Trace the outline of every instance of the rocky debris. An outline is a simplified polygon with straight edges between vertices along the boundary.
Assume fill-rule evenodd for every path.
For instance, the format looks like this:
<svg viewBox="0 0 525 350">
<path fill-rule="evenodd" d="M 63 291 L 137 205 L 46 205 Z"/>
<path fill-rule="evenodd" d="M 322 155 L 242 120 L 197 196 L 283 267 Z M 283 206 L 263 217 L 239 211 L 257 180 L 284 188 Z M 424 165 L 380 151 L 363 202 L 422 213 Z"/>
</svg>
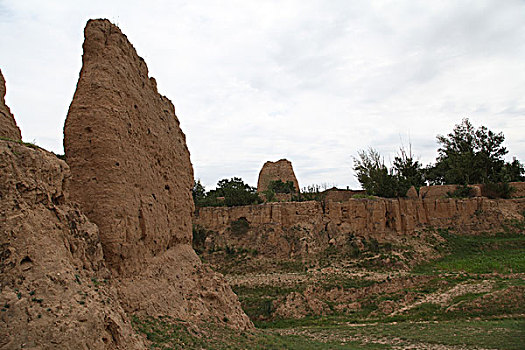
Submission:
<svg viewBox="0 0 525 350">
<path fill-rule="evenodd" d="M 5 103 L 6 88 L 6 84 L 3 75 L 0 69 L 0 138 L 18 141 L 22 140 L 21 139 L 21 133 L 11 112 L 9 108 Z"/>
<path fill-rule="evenodd" d="M 332 313 L 328 305 L 316 297 L 315 295 L 320 293 L 314 287 L 310 286 L 302 293 L 296 292 L 289 293 L 284 299 L 277 302 L 277 306 L 273 316 L 277 317 L 298 319 L 305 317 L 308 315 L 313 315 L 317 316 L 326 315 Z"/>
<path fill-rule="evenodd" d="M 86 26 L 82 69 L 75 94 L 66 119 L 64 144 L 66 156 L 72 172 L 71 197 L 78 202 L 85 214 L 100 227 L 100 237 L 106 261 L 111 269 L 122 304 L 128 312 L 155 316 L 166 315 L 185 320 L 218 320 L 239 329 L 251 328 L 252 324 L 241 308 L 237 298 L 221 276 L 204 267 L 191 247 L 193 202 L 192 198 L 193 172 L 188 149 L 171 101 L 158 93 L 155 80 L 149 77 L 146 64 L 119 28 L 106 20 L 90 20 Z"/>
<path fill-rule="evenodd" d="M 36 349 L 76 348 L 83 349 L 145 349 L 144 342 L 135 335 L 129 320 L 116 299 L 116 292 L 103 280 L 110 275 L 104 265 L 102 248 L 99 241 L 97 226 L 92 223 L 74 206 L 69 204 L 67 191 L 70 175 L 68 165 L 53 154 L 37 148 L 30 148 L 19 143 L 10 141 L 0 141 L 0 225 L 2 233 L 0 237 L 0 324 L 0 348 L 5 349 L 31 348 Z"/>
<path fill-rule="evenodd" d="M 299 192 L 300 190 L 298 182 L 293 170 L 292 163 L 285 159 L 281 159 L 280 161 L 274 162 L 269 161 L 264 164 L 259 174 L 257 189 L 258 192 L 262 192 L 268 189 L 270 182 L 280 180 L 285 183 L 289 181 L 293 182 L 296 192 Z"/>
</svg>

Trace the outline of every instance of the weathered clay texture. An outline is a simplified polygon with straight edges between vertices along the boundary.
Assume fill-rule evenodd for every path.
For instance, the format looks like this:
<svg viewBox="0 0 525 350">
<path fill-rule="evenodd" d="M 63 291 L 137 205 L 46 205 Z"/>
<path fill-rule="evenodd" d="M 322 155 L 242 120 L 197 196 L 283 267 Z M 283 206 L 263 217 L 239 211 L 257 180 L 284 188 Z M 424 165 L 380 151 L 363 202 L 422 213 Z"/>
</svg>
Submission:
<svg viewBox="0 0 525 350">
<path fill-rule="evenodd" d="M 273 181 L 280 180 L 284 182 L 292 181 L 294 185 L 296 192 L 299 192 L 299 185 L 296 177 L 293 170 L 292 163 L 285 159 L 281 159 L 280 161 L 274 162 L 269 161 L 264 164 L 259 174 L 257 189 L 258 192 L 262 192 L 268 189 L 270 182 Z"/>
<path fill-rule="evenodd" d="M 3 75 L 0 69 L 0 138 L 21 141 L 21 133 L 11 112 L 9 108 L 5 103 L 6 88 L 6 84 Z"/>
<path fill-rule="evenodd" d="M 102 280 L 109 275 L 104 266 L 102 249 L 98 237 L 98 229 L 74 206 L 67 204 L 67 187 L 69 179 L 69 168 L 65 162 L 48 152 L 27 147 L 16 142 L 0 141 L 0 304 L 2 308 L 0 315 L 0 349 L 19 349 L 23 348 L 40 349 L 145 349 L 142 340 L 136 337 L 130 323 L 115 297 L 116 293 Z"/>
<path fill-rule="evenodd" d="M 321 197 L 326 201 L 339 201 L 337 202 L 345 201 L 351 198 L 356 195 L 365 194 L 367 193 L 363 190 L 348 190 L 338 189 L 334 187 L 335 188 L 328 189 L 321 193 Z"/>
<path fill-rule="evenodd" d="M 511 195 L 511 197 L 516 198 L 521 198 L 525 197 L 525 182 L 511 182 L 510 185 L 514 188 L 514 192 Z"/>
<path fill-rule="evenodd" d="M 203 266 L 191 246 L 193 202 L 191 194 L 193 171 L 184 135 L 180 128 L 172 102 L 158 93 L 155 80 L 149 77 L 146 65 L 122 32 L 107 20 L 93 20 L 88 22 L 85 31 L 83 65 L 75 94 L 66 120 L 64 141 L 66 156 L 72 172 L 71 195 L 73 200 L 78 201 L 88 217 L 99 226 L 104 255 L 112 271 L 122 304 L 128 312 L 155 316 L 166 315 L 186 320 L 217 320 L 240 329 L 252 327 L 252 323 L 242 310 L 236 296 L 220 275 L 214 273 Z"/>
<path fill-rule="evenodd" d="M 473 234 L 480 232 L 500 230 L 507 219 L 523 220 L 522 212 L 525 208 L 525 199 L 495 200 L 480 197 L 468 199 L 373 199 L 351 199 L 344 202 L 329 201 L 322 203 L 313 201 L 305 202 L 273 203 L 240 207 L 200 207 L 194 223 L 211 231 L 206 241 L 207 248 L 229 246 L 256 249 L 266 257 L 284 258 L 296 256 L 308 257 L 320 253 L 331 245 L 337 247 L 345 245 L 350 235 L 376 239 L 380 241 L 388 241 L 403 240 L 402 236 L 414 235 L 428 227 L 439 228 L 451 227 L 458 231 Z M 232 232 L 230 223 L 244 217 L 251 227 L 246 234 L 239 236 Z"/>
<path fill-rule="evenodd" d="M 449 193 L 453 193 L 458 187 L 458 185 L 436 185 L 432 186 L 424 186 L 419 189 L 419 199 L 440 199 L 449 197 Z M 481 190 L 481 185 L 469 185 L 470 189 L 470 197 L 479 197 L 482 195 Z M 407 196 L 409 195 L 407 192 Z"/>
<path fill-rule="evenodd" d="M 91 20 L 86 26 L 82 69 L 75 94 L 66 120 L 64 143 L 66 156 L 72 172 L 71 195 L 79 203 L 86 215 L 99 226 L 106 260 L 111 268 L 124 272 L 140 269 L 144 259 L 154 256 L 178 244 L 189 244 L 191 240 L 191 214 L 194 208 L 190 190 L 193 182 L 193 171 L 184 135 L 180 128 L 173 104 L 165 97 L 158 94 L 155 79 L 148 77 L 147 66 L 121 31 L 107 20 Z"/>
</svg>

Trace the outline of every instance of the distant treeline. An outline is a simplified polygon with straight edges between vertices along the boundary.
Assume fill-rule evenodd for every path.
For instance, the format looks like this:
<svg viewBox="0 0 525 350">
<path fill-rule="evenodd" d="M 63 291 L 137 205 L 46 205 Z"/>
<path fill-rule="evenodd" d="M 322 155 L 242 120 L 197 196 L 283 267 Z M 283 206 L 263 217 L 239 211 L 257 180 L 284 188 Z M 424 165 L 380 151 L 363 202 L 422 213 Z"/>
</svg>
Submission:
<svg viewBox="0 0 525 350">
<path fill-rule="evenodd" d="M 468 197 L 472 192 L 469 185 L 483 184 L 494 197 L 509 198 L 513 190 L 508 182 L 525 181 L 525 169 L 522 163 L 515 157 L 512 162 L 505 162 L 504 157 L 509 151 L 502 145 L 505 138 L 503 133 L 495 133 L 483 126 L 476 129 L 468 119 L 464 119 L 447 136 L 437 135 L 438 153 L 435 163 L 424 166 L 413 156 L 411 146 L 408 151 L 402 147 L 389 168 L 385 163 L 384 159 L 379 152 L 372 148 L 359 151 L 353 169 L 359 182 L 368 195 L 388 198 L 405 197 L 410 187 L 414 186 L 418 192 L 420 187 L 428 185 L 458 185 L 457 189 L 448 195 L 454 197 Z M 324 200 L 323 190 L 327 189 L 326 185 L 311 185 L 296 193 L 293 182 L 271 181 L 267 190 L 260 195 L 255 188 L 244 183 L 241 178 L 234 177 L 230 179 L 223 179 L 218 182 L 216 189 L 207 191 L 198 179 L 193 188 L 193 198 L 197 207 L 214 206 L 239 206 L 257 204 L 267 201 L 276 201 L 284 195 L 290 201 Z"/>
<path fill-rule="evenodd" d="M 504 157 L 509 151 L 502 145 L 505 138 L 503 133 L 495 133 L 483 126 L 475 129 L 468 119 L 464 119 L 447 136 L 437 135 L 438 156 L 434 164 L 424 166 L 414 158 L 410 147 L 407 152 L 403 147 L 395 158 L 391 167 L 386 166 L 383 157 L 374 149 L 363 150 L 358 152 L 358 157 L 354 159 L 354 170 L 359 182 L 369 195 L 384 197 L 404 197 L 409 189 L 413 185 L 418 191 L 421 186 L 453 184 L 458 185 L 458 190 L 450 195 L 457 196 L 462 196 L 470 192 L 468 186 L 474 184 L 483 184 L 495 191 L 495 196 L 505 198 L 510 196 L 512 189 L 507 183 L 525 180 L 525 168 L 515 157 L 512 162 L 505 162 Z"/>
</svg>

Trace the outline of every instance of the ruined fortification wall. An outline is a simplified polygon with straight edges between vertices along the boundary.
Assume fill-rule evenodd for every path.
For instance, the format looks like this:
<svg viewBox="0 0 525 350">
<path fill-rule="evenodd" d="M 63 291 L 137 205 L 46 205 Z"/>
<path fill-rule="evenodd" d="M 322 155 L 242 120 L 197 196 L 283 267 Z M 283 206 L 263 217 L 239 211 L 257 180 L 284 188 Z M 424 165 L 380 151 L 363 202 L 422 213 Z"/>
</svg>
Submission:
<svg viewBox="0 0 525 350">
<path fill-rule="evenodd" d="M 294 185 L 295 190 L 298 193 L 300 189 L 297 179 L 293 170 L 292 163 L 285 159 L 281 159 L 281 160 L 274 162 L 269 161 L 264 164 L 259 174 L 257 187 L 257 191 L 260 192 L 267 190 L 271 181 L 281 180 L 285 183 L 291 181 Z"/>
<path fill-rule="evenodd" d="M 149 77 L 146 64 L 119 28 L 106 20 L 90 20 L 85 29 L 83 64 L 75 94 L 66 119 L 64 143 L 67 161 L 71 168 L 71 198 L 80 204 L 87 217 L 98 225 L 105 260 L 112 272 L 114 284 L 118 290 L 119 300 L 125 311 L 152 316 L 166 315 L 180 319 L 194 321 L 214 320 L 239 329 L 252 328 L 252 324 L 241 308 L 238 298 L 220 275 L 203 266 L 191 245 L 191 216 L 194 210 L 191 189 L 193 182 L 193 170 L 186 142 L 171 101 L 158 93 L 155 80 Z"/>
<path fill-rule="evenodd" d="M 516 198 L 521 198 L 525 197 L 525 182 L 511 182 L 510 184 L 515 190 L 511 195 L 511 197 Z"/>
<path fill-rule="evenodd" d="M 337 201 L 339 202 L 346 201 L 356 195 L 366 194 L 366 190 L 347 190 L 341 189 L 333 188 L 325 191 L 321 193 L 323 200 L 328 201 Z"/>
<path fill-rule="evenodd" d="M 21 133 L 11 112 L 9 108 L 5 103 L 6 88 L 6 84 L 1 69 L 0 71 L 0 138 L 1 138 L 19 141 L 21 140 Z"/>
<path fill-rule="evenodd" d="M 453 192 L 457 189 L 458 185 L 436 185 L 432 186 L 424 186 L 419 189 L 419 199 L 433 199 L 444 198 L 448 197 L 448 194 Z M 471 189 L 469 194 L 473 197 L 478 197 L 482 195 L 481 190 L 481 185 L 470 185 Z"/>
<path fill-rule="evenodd" d="M 458 185 L 436 185 L 432 186 L 425 186 L 420 188 L 418 196 L 413 187 L 407 193 L 407 197 L 413 198 L 417 197 L 421 199 L 438 199 L 447 198 L 449 193 L 454 192 L 458 187 Z M 525 182 L 512 182 L 508 184 L 515 189 L 511 195 L 512 198 L 518 198 L 525 197 Z M 485 189 L 485 185 L 481 184 L 476 185 L 468 185 L 471 189 L 470 193 L 471 197 L 477 197 L 486 196 Z"/>
<path fill-rule="evenodd" d="M 85 29 L 83 64 L 75 94 L 68 113 L 64 130 L 64 145 L 68 163 L 72 171 L 71 194 L 89 218 L 99 226 L 106 259 L 110 267 L 121 272 L 132 271 L 140 267 L 143 258 L 152 257 L 172 246 L 191 243 L 191 216 L 193 205 L 190 191 L 193 180 L 193 172 L 188 149 L 171 101 L 157 92 L 155 80 L 149 77 L 147 67 L 120 29 L 106 20 L 89 21 Z"/>
<path fill-rule="evenodd" d="M 287 257 L 299 254 L 305 256 L 323 251 L 330 245 L 342 245 L 347 241 L 349 236 L 356 236 L 372 238 L 382 241 L 395 240 L 403 236 L 413 236 L 428 227 L 439 228 L 452 228 L 460 232 L 471 233 L 484 231 L 501 230 L 501 224 L 510 219 L 523 219 L 521 214 L 525 208 L 525 199 L 505 200 L 491 200 L 481 197 L 468 199 L 434 199 L 430 200 L 410 199 L 353 199 L 343 202 L 303 202 L 271 203 L 243 207 L 221 208 L 199 208 L 194 223 L 211 231 L 206 241 L 208 246 L 222 246 L 226 245 L 252 248 L 256 247 L 260 252 L 268 256 Z M 244 235 L 236 235 L 232 230 L 231 222 L 244 217 L 251 227 Z"/>
</svg>

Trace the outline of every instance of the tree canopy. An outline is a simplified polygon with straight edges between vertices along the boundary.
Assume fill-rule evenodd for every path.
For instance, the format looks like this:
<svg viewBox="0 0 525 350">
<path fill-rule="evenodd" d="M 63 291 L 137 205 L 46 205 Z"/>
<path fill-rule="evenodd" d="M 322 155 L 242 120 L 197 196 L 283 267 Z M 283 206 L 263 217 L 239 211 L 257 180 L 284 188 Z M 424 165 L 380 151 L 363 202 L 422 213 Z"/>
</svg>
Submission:
<svg viewBox="0 0 525 350">
<path fill-rule="evenodd" d="M 196 206 L 200 207 L 207 206 L 238 206 L 262 203 L 262 201 L 257 193 L 255 188 L 245 184 L 241 178 L 234 177 L 230 179 L 223 179 L 218 181 L 216 189 L 206 192 L 200 181 L 196 181 L 193 190 L 193 196 Z"/>
<path fill-rule="evenodd" d="M 268 186 L 268 190 L 270 190 L 276 193 L 292 194 L 296 192 L 296 190 L 292 181 L 283 182 L 282 180 L 271 180 Z"/>
<path fill-rule="evenodd" d="M 463 119 L 462 122 L 454 127 L 453 131 L 446 136 L 438 135 L 437 140 L 439 145 L 438 152 L 439 155 L 434 166 L 429 168 L 430 175 L 429 179 L 432 184 L 470 184 L 508 181 L 515 180 L 511 178 L 505 178 L 504 169 L 505 165 L 504 156 L 509 152 L 502 144 L 505 139 L 503 133 L 495 133 L 484 126 L 475 129 L 468 119 Z"/>
<path fill-rule="evenodd" d="M 476 129 L 468 119 L 463 119 L 461 123 L 455 126 L 451 133 L 445 136 L 437 135 L 438 149 L 438 155 L 435 164 L 424 167 L 420 162 L 414 159 L 410 148 L 407 153 L 402 147 L 391 168 L 386 167 L 382 156 L 372 148 L 358 152 L 358 158 L 354 158 L 354 170 L 359 181 L 368 194 L 385 197 L 400 197 L 405 196 L 408 189 L 413 186 L 417 189 L 426 184 L 432 185 L 449 184 L 465 185 L 472 184 L 494 184 L 525 180 L 525 168 L 515 157 L 512 162 L 505 162 L 504 157 L 508 152 L 503 145 L 505 138 L 502 132 L 496 133 L 483 126 Z"/>
<path fill-rule="evenodd" d="M 391 198 L 405 196 L 408 190 L 412 186 L 418 188 L 424 184 L 423 170 L 420 163 L 413 159 L 411 152 L 407 153 L 403 148 L 400 153 L 394 160 L 393 167 L 389 169 L 385 164 L 383 158 L 378 151 L 370 147 L 367 151 L 362 150 L 358 152 L 359 158 L 354 158 L 354 167 L 358 180 L 369 195 Z"/>
</svg>

